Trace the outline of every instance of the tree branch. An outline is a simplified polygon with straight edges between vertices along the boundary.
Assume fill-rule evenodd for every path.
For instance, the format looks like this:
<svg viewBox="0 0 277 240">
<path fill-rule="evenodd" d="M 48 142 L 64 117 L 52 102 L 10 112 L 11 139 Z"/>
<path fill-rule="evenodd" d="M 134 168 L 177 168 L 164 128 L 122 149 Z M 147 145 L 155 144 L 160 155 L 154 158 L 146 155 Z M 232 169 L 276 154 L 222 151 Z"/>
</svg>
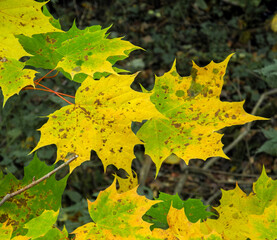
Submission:
<svg viewBox="0 0 277 240">
<path fill-rule="evenodd" d="M 19 190 L 12 193 L 7 194 L 0 202 L 0 206 L 4 204 L 6 201 L 15 196 L 21 193 L 38 184 L 48 178 L 59 170 L 67 165 L 68 165 L 79 156 L 77 155 L 72 156 L 69 160 L 65 162 L 61 165 L 55 169 L 39 179 L 26 186 Z"/>
</svg>

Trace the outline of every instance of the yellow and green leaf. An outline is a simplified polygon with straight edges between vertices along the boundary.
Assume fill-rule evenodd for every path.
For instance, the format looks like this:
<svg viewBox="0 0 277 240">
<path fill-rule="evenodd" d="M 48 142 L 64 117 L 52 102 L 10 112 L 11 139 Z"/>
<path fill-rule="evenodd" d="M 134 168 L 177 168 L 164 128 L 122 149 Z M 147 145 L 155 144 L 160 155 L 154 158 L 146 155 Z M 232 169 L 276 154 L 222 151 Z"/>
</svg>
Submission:
<svg viewBox="0 0 277 240">
<path fill-rule="evenodd" d="M 75 104 L 64 107 L 49 115 L 49 121 L 39 129 L 41 133 L 41 138 L 34 151 L 41 147 L 52 144 L 57 144 L 57 161 L 64 159 L 68 153 L 74 153 L 79 155 L 78 159 L 74 161 L 70 164 L 70 171 L 71 171 L 85 161 L 89 160 L 91 150 L 95 150 L 102 162 L 105 170 L 108 165 L 112 164 L 127 171 L 130 176 L 132 174 L 131 167 L 132 159 L 134 158 L 133 147 L 141 142 L 131 130 L 131 125 L 132 121 L 140 121 L 154 117 L 163 117 L 151 102 L 149 94 L 137 92 L 131 89 L 130 86 L 136 75 L 111 75 L 106 78 L 101 78 L 98 82 L 89 77 L 84 81 L 77 91 Z"/>
<path fill-rule="evenodd" d="M 194 62 L 190 77 L 182 77 L 177 73 L 175 63 L 170 71 L 160 77 L 156 77 L 155 85 L 151 93 L 151 100 L 159 111 L 169 119 L 153 119 L 145 123 L 137 133 L 137 135 L 145 144 L 145 153 L 150 156 L 156 165 L 156 172 L 157 174 L 163 161 L 173 153 L 188 163 L 190 159 L 197 158 L 205 160 L 210 157 L 217 156 L 227 158 L 222 149 L 223 144 L 221 142 L 222 134 L 215 132 L 225 127 L 241 124 L 256 120 L 267 120 L 264 118 L 254 116 L 246 113 L 243 108 L 244 101 L 231 103 L 220 101 L 220 95 L 223 84 L 223 80 L 228 62 L 231 56 L 230 54 L 223 62 L 217 64 L 213 62 L 204 67 L 198 67 Z"/>
<path fill-rule="evenodd" d="M 11 226 L 13 230 L 12 237 L 19 236 L 25 236 L 26 234 L 25 223 L 29 222 L 30 220 L 40 216 L 46 210 L 52 210 L 56 212 L 58 211 L 61 205 L 61 196 L 65 187 L 67 178 L 67 176 L 58 182 L 55 178 L 55 174 L 49 178 L 18 195 L 11 198 L 0 207 L 0 223 L 7 222 L 5 227 Z M 55 166 L 48 166 L 37 158 L 35 155 L 34 158 L 25 169 L 24 179 L 19 180 L 10 173 L 4 176 L 2 172 L 0 172 L 0 199 L 2 199 L 6 194 L 14 192 L 24 187 L 32 182 L 33 178 L 38 179 L 53 170 Z M 51 229 L 53 220 L 48 227 Z M 27 225 L 28 229 L 31 225 Z"/>
<path fill-rule="evenodd" d="M 147 239 L 150 235 L 151 237 L 150 224 L 142 220 L 142 215 L 153 205 L 160 201 L 147 200 L 144 196 L 139 196 L 137 193 L 137 187 L 124 193 L 119 194 L 116 189 L 116 180 L 113 184 L 104 191 L 100 192 L 95 202 L 88 201 L 88 207 L 89 213 L 94 223 L 88 223 L 78 228 L 72 233 L 76 235 L 76 240 L 87 239 L 93 239 L 97 240 L 102 239 L 116 240 L 125 239 L 135 240 L 140 239 Z M 154 240 L 156 238 L 149 238 Z"/>
</svg>

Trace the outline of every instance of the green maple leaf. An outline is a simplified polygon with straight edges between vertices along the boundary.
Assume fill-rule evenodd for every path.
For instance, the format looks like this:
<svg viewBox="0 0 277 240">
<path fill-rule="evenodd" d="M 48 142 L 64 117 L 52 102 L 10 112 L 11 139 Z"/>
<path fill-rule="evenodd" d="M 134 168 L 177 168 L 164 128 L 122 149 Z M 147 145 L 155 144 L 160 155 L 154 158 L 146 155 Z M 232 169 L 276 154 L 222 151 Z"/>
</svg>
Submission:
<svg viewBox="0 0 277 240">
<path fill-rule="evenodd" d="M 204 67 L 198 67 L 194 62 L 190 77 L 181 77 L 176 70 L 175 63 L 169 72 L 160 77 L 156 77 L 155 85 L 152 91 L 151 100 L 159 111 L 169 119 L 153 119 L 145 123 L 137 133 L 138 137 L 145 142 L 145 151 L 152 159 L 156 165 L 157 174 L 163 161 L 173 153 L 184 160 L 188 164 L 189 160 L 195 158 L 206 159 L 210 157 L 216 156 L 228 158 L 222 150 L 222 146 L 221 139 L 223 135 L 216 132 L 224 127 L 241 124 L 255 120 L 267 120 L 264 118 L 254 116 L 246 113 L 243 108 L 244 101 L 232 103 L 220 101 L 220 95 L 223 83 L 223 78 L 230 55 L 225 61 L 217 64 L 213 62 Z"/>
<path fill-rule="evenodd" d="M 131 175 L 131 162 L 134 157 L 133 150 L 134 145 L 141 143 L 131 129 L 131 125 L 132 121 L 140 121 L 154 117 L 162 117 L 150 100 L 150 94 L 137 92 L 131 89 L 130 86 L 137 74 L 132 75 L 111 75 L 106 78 L 101 78 L 98 82 L 89 77 L 83 82 L 76 93 L 75 104 L 64 107 L 50 115 L 47 123 L 40 128 L 41 134 L 40 140 L 34 151 L 41 147 L 52 144 L 57 144 L 57 161 L 66 157 L 67 153 L 76 153 L 79 157 L 69 165 L 71 171 L 85 161 L 89 160 L 91 150 L 96 151 L 104 166 L 104 171 L 109 164 L 115 165 L 118 169 L 123 168 Z"/>
<path fill-rule="evenodd" d="M 110 28 L 103 29 L 98 25 L 89 27 L 83 30 L 78 29 L 74 23 L 72 27 L 68 32 L 62 33 L 50 33 L 33 35 L 32 37 L 21 36 L 17 36 L 27 52 L 33 55 L 27 62 L 27 64 L 40 68 L 61 70 L 66 77 L 75 81 L 81 82 L 85 79 L 87 75 L 93 76 L 98 73 L 107 73 L 109 74 L 118 72 L 112 66 L 118 61 L 127 58 L 130 52 L 136 49 L 140 49 L 129 42 L 121 40 L 121 38 L 109 39 L 106 37 L 108 36 L 107 31 Z"/>
<path fill-rule="evenodd" d="M 151 207 L 149 211 L 144 215 L 144 220 L 151 223 L 155 223 L 151 227 L 151 229 L 156 228 L 161 228 L 165 229 L 168 228 L 167 217 L 169 210 L 171 206 L 177 209 L 184 209 L 186 215 L 189 221 L 194 223 L 201 219 L 203 220 L 214 214 L 206 211 L 207 206 L 203 205 L 202 201 L 199 199 L 189 199 L 185 201 L 181 200 L 178 195 L 171 195 L 161 192 L 155 200 L 163 201 Z"/>
<path fill-rule="evenodd" d="M 61 196 L 65 187 L 68 176 L 58 182 L 54 175 L 43 182 L 8 200 L 0 208 L 0 223 L 7 222 L 7 226 L 12 226 L 13 230 L 13 237 L 18 235 L 25 236 L 27 231 L 24 224 L 35 218 L 40 216 L 46 210 L 52 210 L 57 212 L 61 205 Z M 16 179 L 12 174 L 4 175 L 0 172 L 0 199 L 2 199 L 6 194 L 17 191 L 32 182 L 33 176 L 37 179 L 45 175 L 53 170 L 54 166 L 48 166 L 42 162 L 34 155 L 34 158 L 26 168 L 25 166 L 24 178 L 21 180 Z M 52 229 L 52 223 L 49 223 L 48 228 Z M 29 224 L 26 228 L 30 228 Z"/>
</svg>

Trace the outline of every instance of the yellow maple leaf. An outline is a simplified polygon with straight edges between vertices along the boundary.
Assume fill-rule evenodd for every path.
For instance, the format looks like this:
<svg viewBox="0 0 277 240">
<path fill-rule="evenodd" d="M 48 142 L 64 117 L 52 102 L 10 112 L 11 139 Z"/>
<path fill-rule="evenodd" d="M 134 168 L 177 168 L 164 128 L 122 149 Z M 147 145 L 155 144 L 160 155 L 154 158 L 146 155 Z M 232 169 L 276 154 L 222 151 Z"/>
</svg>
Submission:
<svg viewBox="0 0 277 240">
<path fill-rule="evenodd" d="M 137 135 L 145 144 L 145 153 L 149 155 L 156 165 L 157 174 L 163 161 L 173 153 L 178 157 L 182 159 L 188 164 L 189 160 L 195 158 L 206 160 L 207 158 L 216 156 L 227 158 L 222 149 L 223 144 L 221 142 L 222 134 L 215 132 L 225 127 L 241 124 L 256 120 L 267 120 L 266 118 L 258 117 L 246 113 L 243 108 L 244 101 L 231 103 L 220 101 L 220 95 L 223 84 L 223 80 L 228 62 L 231 56 L 230 54 L 223 62 L 219 63 L 212 62 L 204 67 L 199 67 L 194 62 L 190 77 L 182 77 L 177 73 L 175 63 L 170 71 L 160 77 L 156 77 L 155 85 L 152 91 L 151 100 L 159 111 L 169 119 L 153 119 L 145 123 L 137 133 Z"/>
<path fill-rule="evenodd" d="M 2 35 L 11 34 L 17 35 L 18 34 L 23 34 L 27 36 L 31 36 L 31 35 L 40 33 L 61 31 L 51 25 L 49 21 L 50 17 L 46 17 L 41 10 L 42 6 L 46 4 L 46 2 L 42 3 L 37 2 L 33 0 L 2 0 L 0 3 L 0 30 Z"/>
<path fill-rule="evenodd" d="M 64 107 L 50 115 L 47 123 L 40 128 L 41 134 L 40 140 L 34 151 L 46 145 L 57 144 L 57 161 L 65 158 L 68 153 L 74 153 L 79 155 L 78 159 L 70 164 L 70 171 L 71 171 L 85 161 L 90 159 L 90 150 L 96 151 L 104 166 L 104 171 L 109 164 L 115 165 L 118 169 L 123 168 L 131 175 L 131 162 L 134 157 L 133 152 L 134 145 L 142 143 L 131 130 L 131 125 L 132 121 L 140 121 L 154 117 L 162 116 L 151 102 L 149 93 L 136 92 L 129 87 L 137 74 L 132 75 L 111 75 L 106 78 L 102 78 L 98 81 L 93 80 L 92 77 L 88 77 L 77 91 L 75 104 Z"/>
</svg>

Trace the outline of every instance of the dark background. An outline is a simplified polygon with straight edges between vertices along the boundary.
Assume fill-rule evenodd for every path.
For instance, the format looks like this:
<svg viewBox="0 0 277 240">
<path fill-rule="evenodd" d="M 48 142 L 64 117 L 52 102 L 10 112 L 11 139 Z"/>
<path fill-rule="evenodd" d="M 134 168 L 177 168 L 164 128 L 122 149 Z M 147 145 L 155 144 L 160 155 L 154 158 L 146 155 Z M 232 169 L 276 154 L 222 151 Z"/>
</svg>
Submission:
<svg viewBox="0 0 277 240">
<path fill-rule="evenodd" d="M 139 91 L 139 83 L 149 90 L 153 87 L 155 74 L 160 76 L 170 69 L 175 58 L 177 59 L 177 68 L 180 75 L 185 76 L 189 75 L 193 60 L 202 67 L 212 61 L 221 62 L 231 53 L 235 53 L 228 66 L 221 98 L 224 101 L 239 101 L 246 99 L 244 107 L 249 114 L 262 96 L 276 87 L 277 65 L 277 33 L 272 30 L 271 25 L 272 18 L 277 12 L 277 3 L 273 0 L 199 0 L 195 1 L 185 0 L 173 0 L 169 1 L 157 0 L 143 1 L 121 0 L 113 1 L 101 0 L 95 1 L 53 0 L 46 5 L 51 13 L 60 20 L 63 30 L 69 30 L 75 18 L 77 26 L 82 29 L 92 25 L 100 25 L 104 28 L 110 26 L 110 37 L 121 37 L 145 49 L 145 51 L 136 51 L 118 65 L 133 72 L 141 71 L 132 87 Z M 252 190 L 252 184 L 258 177 L 264 164 L 268 175 L 276 179 L 277 169 L 277 139 L 276 129 L 277 109 L 277 93 L 265 97 L 255 114 L 261 116 L 270 118 L 270 121 L 257 121 L 251 125 L 251 129 L 242 140 L 237 142 L 227 154 L 231 160 L 219 159 L 207 167 L 202 160 L 191 160 L 189 169 L 182 163 L 173 165 L 163 164 L 156 180 L 155 177 L 155 166 L 143 158 L 143 147 L 138 145 L 135 149 L 137 158 L 133 163 L 133 168 L 138 173 L 142 186 L 139 191 L 149 197 L 157 197 L 159 190 L 171 194 L 178 192 L 182 199 L 201 198 L 205 204 L 218 205 L 221 194 L 220 189 L 234 189 L 236 180 L 243 190 L 248 193 Z M 13 96 L 0 111 L 0 166 L 2 170 L 6 168 L 19 178 L 23 177 L 23 167 L 32 159 L 32 155 L 27 155 L 39 140 L 39 134 L 36 130 L 44 124 L 47 119 L 38 117 L 47 115 L 67 104 L 56 96 L 46 93 L 31 91 L 21 91 L 20 96 Z M 60 226 L 65 222 L 69 232 L 90 220 L 87 211 L 86 198 L 95 199 L 99 192 L 109 186 L 113 179 L 114 168 L 110 166 L 104 175 L 101 162 L 93 151 L 91 159 L 74 170 L 69 178 L 67 189 L 63 195 L 63 208 L 59 220 Z M 79 85 L 60 76 L 43 82 L 50 88 L 73 95 Z M 235 126 L 224 129 L 223 143 L 226 147 L 248 129 L 244 126 Z M 51 165 L 55 160 L 56 146 L 48 146 L 38 151 L 39 158 Z M 269 129 L 276 141 L 269 141 L 262 132 Z M 266 142 L 270 145 L 263 153 L 257 151 Z M 272 67 L 265 73 L 260 70 L 266 66 Z M 66 172 L 65 170 L 59 173 L 60 179 Z M 42 74 L 47 72 L 40 69 Z"/>
</svg>

